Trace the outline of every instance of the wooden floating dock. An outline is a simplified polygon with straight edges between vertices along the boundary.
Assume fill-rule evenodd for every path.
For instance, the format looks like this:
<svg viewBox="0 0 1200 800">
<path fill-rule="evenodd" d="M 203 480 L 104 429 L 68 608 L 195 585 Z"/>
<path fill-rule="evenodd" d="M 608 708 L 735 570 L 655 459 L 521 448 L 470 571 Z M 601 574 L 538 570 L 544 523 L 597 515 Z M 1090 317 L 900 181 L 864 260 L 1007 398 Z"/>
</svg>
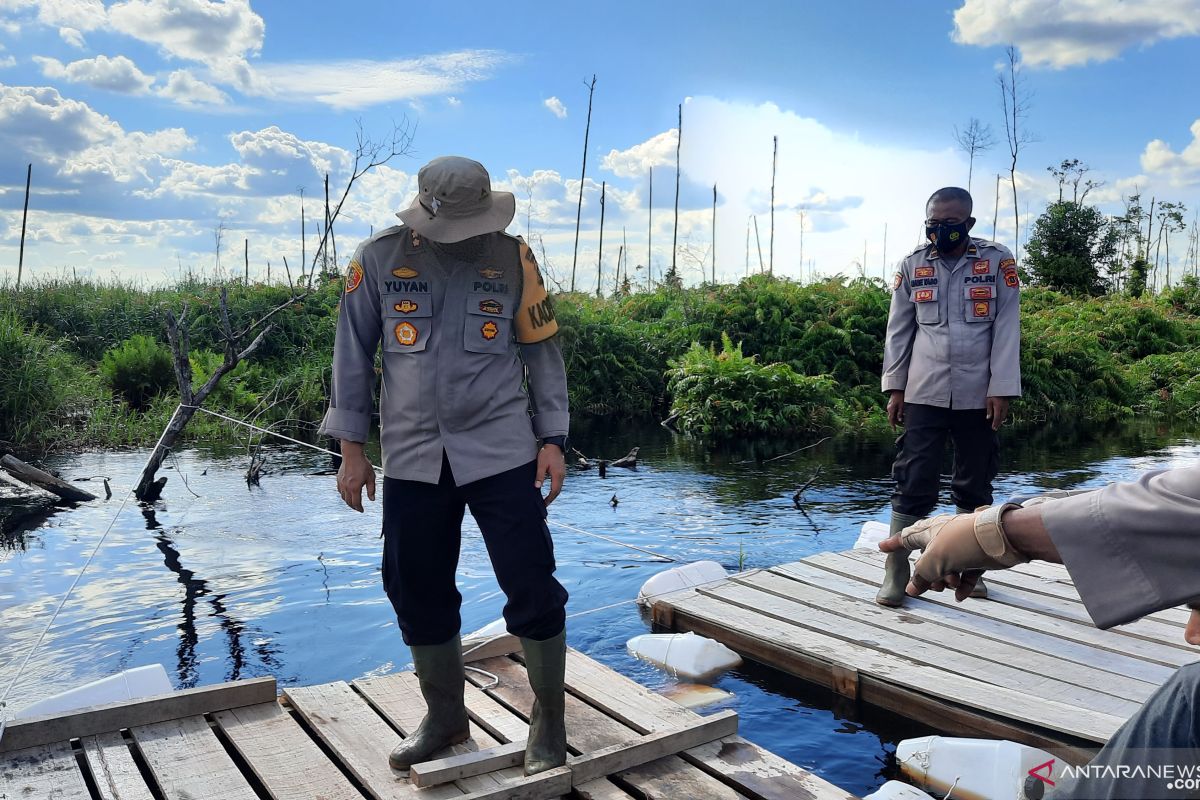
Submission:
<svg viewBox="0 0 1200 800">
<path fill-rule="evenodd" d="M 571 649 L 567 663 L 567 731 L 571 755 L 567 767 L 524 778 L 519 762 L 533 698 L 519 654 L 519 641 L 507 637 L 475 651 L 470 663 L 499 680 L 469 670 L 465 693 L 471 724 L 471 740 L 448 750 L 445 758 L 415 766 L 409 775 L 389 769 L 387 757 L 394 744 L 416 727 L 426 710 L 413 672 L 315 686 L 286 688 L 278 699 L 274 678 L 255 679 L 11 723 L 0 744 L 0 799 L 113 800 L 363 800 L 547 798 L 563 796 L 588 800 L 676 798 L 853 800 L 851 795 L 736 735 L 737 715 L 730 711 L 701 717 Z"/>
<path fill-rule="evenodd" d="M 829 688 L 842 695 L 894 711 L 947 734 L 1010 739 L 1046 749 L 1074 763 L 1085 763 L 1179 666 L 1198 660 L 1197 651 L 1182 640 L 1188 612 L 1175 608 L 1105 632 L 1094 627 L 1064 566 L 1035 563 L 985 575 L 990 597 L 957 603 L 951 592 L 929 593 L 896 609 L 881 607 L 873 601 L 883 575 L 884 554 L 872 550 L 816 554 L 797 562 L 735 576 L 726 581 L 664 597 L 654 602 L 654 622 L 673 630 L 689 630 L 718 640 L 745 656 Z"/>
</svg>

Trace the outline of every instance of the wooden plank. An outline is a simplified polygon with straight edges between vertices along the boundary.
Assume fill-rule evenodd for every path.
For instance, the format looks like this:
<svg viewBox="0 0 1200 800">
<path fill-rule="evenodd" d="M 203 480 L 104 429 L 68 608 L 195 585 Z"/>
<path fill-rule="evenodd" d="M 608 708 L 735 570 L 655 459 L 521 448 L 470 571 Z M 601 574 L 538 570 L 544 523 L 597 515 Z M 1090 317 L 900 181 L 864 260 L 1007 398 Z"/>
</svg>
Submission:
<svg viewBox="0 0 1200 800">
<path fill-rule="evenodd" d="M 258 796 L 219 741 L 206 720 L 200 715 L 132 727 L 130 732 L 166 800 L 194 800 L 199 797 L 218 797 L 222 800 L 258 800 Z"/>
<path fill-rule="evenodd" d="M 895 655 L 804 628 L 775 621 L 725 602 L 695 593 L 690 597 L 672 598 L 676 616 L 682 611 L 708 616 L 716 620 L 725 619 L 728 627 L 742 630 L 792 651 L 802 660 L 824 662 L 826 672 L 835 662 L 859 670 L 863 699 L 867 701 L 867 679 L 869 675 L 885 683 L 897 684 L 961 705 L 1093 741 L 1105 741 L 1126 718 L 1074 706 L 1045 697 L 1035 697 L 1019 691 L 938 669 Z M 781 668 L 791 672 L 790 659 L 785 656 Z"/>
<path fill-rule="evenodd" d="M 504 634 L 500 636 L 463 640 L 462 645 L 464 660 L 467 664 L 495 657 L 513 654 L 522 653 L 522 646 L 519 638 L 510 634 Z"/>
<path fill-rule="evenodd" d="M 468 684 L 465 689 L 465 701 L 469 714 L 476 723 L 498 741 L 523 744 L 527 739 L 528 724 L 514 712 L 473 684 Z M 582 800 L 629 800 L 629 795 L 608 780 L 597 780 L 591 782 L 575 785 L 575 794 Z"/>
<path fill-rule="evenodd" d="M 630 786 L 637 794 L 650 800 L 674 800 L 685 797 L 708 798 L 715 800 L 732 800 L 741 796 L 718 781 L 689 765 L 677 756 L 668 756 L 638 767 L 623 771 L 614 777 L 624 785 Z M 614 745 L 636 741 L 638 733 L 569 693 L 566 698 L 566 722 L 569 749 L 576 753 L 583 753 Z M 527 718 L 532 705 L 533 698 L 523 666 L 503 657 L 481 662 L 481 667 L 495 674 L 501 682 L 486 692 Z M 476 682 L 476 677 L 468 672 L 469 679 Z M 584 787 L 576 786 L 578 792 Z"/>
<path fill-rule="evenodd" d="M 682 758 L 740 793 L 758 800 L 791 800 L 796 797 L 811 800 L 842 800 L 852 797 L 843 790 L 738 736 L 729 736 L 712 743 L 690 749 L 681 754 Z M 635 729 L 649 731 L 660 730 L 698 719 L 699 715 L 641 686 L 635 682 L 569 649 L 567 669 L 572 690 L 584 694 L 591 701 L 601 698 L 612 714 Z"/>
<path fill-rule="evenodd" d="M 961 705 L 863 672 L 860 676 L 860 697 L 862 701 L 935 726 L 941 732 L 952 735 L 1009 739 L 1047 750 L 1075 763 L 1086 763 L 1098 748 L 1094 742 L 1015 722 L 1011 719 Z M 808 652 L 795 642 L 781 642 L 772 631 L 754 630 L 755 615 L 712 599 L 697 596 L 686 607 L 682 604 L 674 609 L 677 630 L 689 630 L 718 640 L 746 656 L 826 688 L 832 688 L 832 665 L 837 662 L 840 648 L 830 648 L 819 656 Z M 936 681 L 939 673 L 933 671 L 928 680 Z"/>
<path fill-rule="evenodd" d="M 1082 603 L 1080 596 L 1069 574 L 1063 566 L 1044 562 L 1030 562 L 1008 569 L 989 572 L 989 579 L 1014 587 L 1039 592 Z M 1148 614 L 1144 618 L 1154 620 L 1178 627 L 1186 626 L 1189 616 L 1188 610 L 1182 607 L 1166 609 Z"/>
<path fill-rule="evenodd" d="M 465 796 L 462 800 L 545 800 L 565 795 L 571 791 L 572 781 L 571 770 L 566 767 L 561 767 L 530 776 L 521 776 L 491 789 L 487 789 Z"/>
<path fill-rule="evenodd" d="M 47 472 L 21 461 L 10 454 L 5 454 L 0 459 L 0 467 L 2 467 L 15 477 L 24 482 L 34 484 L 68 501 L 86 501 L 97 500 L 96 496 Z"/>
<path fill-rule="evenodd" d="M 51 800 L 90 800 L 90 795 L 69 742 L 57 742 L 14 751 L 5 756 L 0 763 L 0 798 Z"/>
<path fill-rule="evenodd" d="M 990 582 L 988 600 L 1087 625 L 1095 625 L 1081 602 L 1068 600 L 996 582 Z M 1109 629 L 1110 632 L 1161 643 L 1188 652 L 1194 661 L 1200 657 L 1193 647 L 1184 641 L 1181 632 L 1176 626 L 1153 619 L 1145 618 Z M 860 550 L 849 552 L 852 557 L 878 564 L 882 567 L 885 554 Z"/>
<path fill-rule="evenodd" d="M 434 760 L 413 764 L 409 771 L 412 784 L 420 788 L 441 784 L 523 765 L 525 746 L 524 742 L 497 745 L 461 753 Z"/>
<path fill-rule="evenodd" d="M 406 736 L 411 735 L 422 721 L 427 707 L 421 692 L 417 676 L 412 671 L 356 681 L 352 684 L 377 712 L 390 722 Z M 464 777 L 458 784 L 459 788 L 468 793 L 491 789 L 510 779 L 522 776 L 523 770 L 499 767 L 496 775 L 478 774 Z M 500 743 L 472 722 L 470 726 L 471 738 L 466 742 L 450 746 L 444 752 L 448 754 L 474 753 L 482 747 L 489 747 Z M 410 769 L 409 779 L 414 786 L 433 786 L 432 782 L 423 784 L 415 780 Z"/>
<path fill-rule="evenodd" d="M 957 634 L 967 632 L 1055 657 L 1074 665 L 1085 667 L 1085 674 L 1091 669 L 1136 679 L 1155 686 L 1160 685 L 1175 672 L 1173 668 L 1012 624 L 1007 621 L 972 613 L 960 604 L 940 605 L 926 598 L 920 598 L 895 611 L 897 620 L 904 624 L 932 622 Z M 838 574 L 817 565 L 801 561 L 775 567 L 770 571 L 796 582 L 873 604 L 878 586 Z"/>
<path fill-rule="evenodd" d="M 412 787 L 403 773 L 390 769 L 387 756 L 401 738 L 346 682 L 337 682 L 307 687 L 289 687 L 284 690 L 284 696 L 316 734 L 337 757 L 344 766 L 376 800 L 408 800 L 419 797 L 441 798 L 448 797 L 461 797 L 461 791 L 452 784 L 421 791 Z"/>
<path fill-rule="evenodd" d="M 273 800 L 310 800 L 316 796 L 324 800 L 361 800 L 362 795 L 327 757 L 295 719 L 276 702 L 272 702 L 223 711 L 213 715 L 216 723 L 267 790 Z"/>
<path fill-rule="evenodd" d="M 957 602 L 951 592 L 928 592 L 921 597 L 932 603 L 964 610 L 970 613 L 997 619 L 1035 631 L 1040 631 L 1115 652 L 1175 668 L 1194 660 L 1180 649 L 1135 637 L 1123 637 L 1110 631 L 1101 631 L 1091 624 L 1082 624 L 1004 604 L 984 602 Z M 878 587 L 883 574 L 882 565 L 869 561 L 864 561 L 843 553 L 822 553 L 807 557 L 802 561 L 851 577 L 856 577 Z"/>
<path fill-rule="evenodd" d="M 31 501 L 38 504 L 52 505 L 58 502 L 60 498 L 56 495 L 38 486 L 21 481 L 0 468 L 0 483 L 14 490 L 15 494 L 27 502 Z"/>
<path fill-rule="evenodd" d="M 123 736 L 118 732 L 110 732 L 83 738 L 81 742 L 88 765 L 100 796 L 100 800 L 153 800 L 153 794 L 144 779 Z"/>
<path fill-rule="evenodd" d="M 568 763 L 575 781 L 584 782 L 601 778 L 609 774 L 622 771 L 719 739 L 737 734 L 738 724 L 738 714 L 731 709 L 717 713 L 686 726 L 647 734 L 636 742 L 617 744 L 570 759 Z"/>
<path fill-rule="evenodd" d="M 950 630 L 934 624 L 901 620 L 903 611 L 882 607 L 872 602 L 855 601 L 772 574 L 762 574 L 703 591 L 751 610 L 759 610 L 774 618 L 896 653 L 911 659 L 997 684 L 1119 715 L 1132 715 L 1157 687 L 1150 683 L 1137 681 L 1057 659 L 1026 649 L 1003 644 L 973 634 Z M 755 590 L 753 594 L 741 593 L 737 587 Z"/>
<path fill-rule="evenodd" d="M 8 725 L 4 736 L 0 741 L 0 752 L 15 750 L 148 724 L 242 706 L 274 701 L 276 694 L 275 678 L 266 677 L 231 682 L 208 687 L 177 691 L 170 694 L 85 708 L 62 714 L 47 715 L 14 721 Z"/>
</svg>

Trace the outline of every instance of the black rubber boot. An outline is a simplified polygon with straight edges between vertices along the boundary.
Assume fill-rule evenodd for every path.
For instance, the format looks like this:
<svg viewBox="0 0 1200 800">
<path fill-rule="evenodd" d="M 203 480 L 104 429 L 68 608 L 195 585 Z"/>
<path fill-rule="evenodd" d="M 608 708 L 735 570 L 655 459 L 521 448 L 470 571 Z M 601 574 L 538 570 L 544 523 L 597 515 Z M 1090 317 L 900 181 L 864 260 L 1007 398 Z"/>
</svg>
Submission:
<svg viewBox="0 0 1200 800">
<path fill-rule="evenodd" d="M 905 589 L 911 577 L 909 558 L 910 551 L 902 549 L 888 554 L 885 566 L 885 574 L 879 591 L 875 599 L 878 604 L 891 607 L 900 607 L 904 602 L 906 596 Z M 894 511 L 891 516 L 890 533 L 893 536 L 922 518 L 915 516 L 900 514 Z"/>
<path fill-rule="evenodd" d="M 982 578 L 980 577 L 970 595 L 973 598 L 988 598 L 988 593 L 987 589 Z M 957 514 L 971 514 L 975 513 L 974 509 L 968 509 L 961 507 L 956 507 Z"/>
<path fill-rule="evenodd" d="M 427 712 L 420 725 L 393 750 L 389 757 L 389 764 L 393 769 L 407 770 L 414 764 L 429 760 L 435 754 L 451 745 L 467 741 L 470 735 L 469 722 L 464 703 L 464 685 L 465 679 L 460 638 L 456 636 L 450 641 L 439 645 L 411 647 L 415 668 L 427 707 Z"/>
<path fill-rule="evenodd" d="M 565 665 L 566 647 L 565 630 L 550 639 L 541 642 L 526 638 L 521 639 L 530 686 L 535 696 L 530 722 L 524 761 L 524 774 L 531 775 L 564 765 L 566 761 L 565 696 Z"/>
</svg>

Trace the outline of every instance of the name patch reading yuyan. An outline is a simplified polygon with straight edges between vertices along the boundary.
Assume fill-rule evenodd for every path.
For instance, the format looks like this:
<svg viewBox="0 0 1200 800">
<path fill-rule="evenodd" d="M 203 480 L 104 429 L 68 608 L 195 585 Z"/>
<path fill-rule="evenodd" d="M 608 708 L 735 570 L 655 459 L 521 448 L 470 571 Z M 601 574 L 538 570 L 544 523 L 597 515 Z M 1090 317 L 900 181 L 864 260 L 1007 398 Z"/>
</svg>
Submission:
<svg viewBox="0 0 1200 800">
<path fill-rule="evenodd" d="M 508 291 L 507 285 L 502 282 L 486 281 L 475 281 L 473 284 L 473 290 L 478 291 L 502 294 L 506 294 Z"/>
<path fill-rule="evenodd" d="M 426 293 L 430 291 L 428 281 L 390 280 L 385 281 L 385 282 L 385 290 L 388 292 L 417 292 Z"/>
</svg>

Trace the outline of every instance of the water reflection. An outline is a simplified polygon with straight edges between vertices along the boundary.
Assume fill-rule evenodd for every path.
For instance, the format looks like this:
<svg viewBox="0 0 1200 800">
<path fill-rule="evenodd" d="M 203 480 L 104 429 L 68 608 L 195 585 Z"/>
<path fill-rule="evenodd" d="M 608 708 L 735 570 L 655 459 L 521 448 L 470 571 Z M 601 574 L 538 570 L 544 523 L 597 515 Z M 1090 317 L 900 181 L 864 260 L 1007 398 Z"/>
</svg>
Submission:
<svg viewBox="0 0 1200 800">
<path fill-rule="evenodd" d="M 240 680 L 246 665 L 246 651 L 244 640 L 247 633 L 247 625 L 230 613 L 224 602 L 225 594 L 209 594 L 208 581 L 196 577 L 194 572 L 182 565 L 181 554 L 158 520 L 155 509 L 143 503 L 141 510 L 146 529 L 153 532 L 157 548 L 163 554 L 163 563 L 185 589 L 181 604 L 181 620 L 178 625 L 179 639 L 176 651 L 176 666 L 177 688 L 193 688 L 199 682 L 197 649 L 200 641 L 197 625 L 196 609 L 199 598 L 205 598 L 212 608 L 211 616 L 216 618 L 225 636 L 228 669 L 224 681 Z M 258 658 L 259 667 L 255 674 L 275 674 L 280 667 L 276 649 L 260 631 L 251 630 L 253 652 Z"/>
<path fill-rule="evenodd" d="M 380 583 L 379 504 L 368 504 L 366 514 L 351 513 L 340 503 L 327 456 L 276 447 L 267 451 L 271 468 L 249 498 L 244 481 L 244 451 L 237 447 L 180 452 L 177 466 L 199 498 L 178 485 L 153 507 L 128 506 L 15 691 L 16 706 L 134 665 L 164 663 L 180 688 L 271 673 L 285 683 L 311 684 L 388 672 L 410 662 Z M 794 454 L 809 441 L 742 442 L 715 452 L 656 426 L 621 424 L 581 423 L 573 433 L 578 449 L 592 456 L 615 457 L 641 446 L 638 470 L 572 471 L 565 492 L 551 509 L 551 519 L 688 561 L 712 559 L 730 569 L 765 567 L 851 546 L 863 521 L 886 518 L 894 443 L 892 435 L 842 437 Z M 734 693 L 744 735 L 857 794 L 870 792 L 883 777 L 878 772 L 895 740 L 925 733 L 886 715 L 840 705 L 832 695 L 749 663 L 719 680 L 718 687 Z M 998 496 L 1130 477 L 1142 469 L 1200 456 L 1193 431 L 1143 423 L 1098 429 L 1063 426 L 1004 431 Z M 22 657 L 116 511 L 117 503 L 97 502 L 49 516 L 0 552 L 0 686 L 12 679 L 16 653 Z M 624 642 L 648 628 L 633 604 L 607 606 L 634 598 L 643 581 L 663 568 L 661 561 L 553 526 L 559 577 L 571 593 L 570 614 L 599 611 L 572 619 L 567 632 L 572 646 L 655 689 L 670 682 L 663 674 L 626 654 Z M 473 630 L 498 618 L 503 601 L 477 530 L 467 517 L 459 575 L 464 631 Z M 146 452 L 90 453 L 51 462 L 66 475 L 110 474 L 116 494 L 135 481 Z M 792 496 L 820 467 L 821 472 L 796 505 Z"/>
</svg>

